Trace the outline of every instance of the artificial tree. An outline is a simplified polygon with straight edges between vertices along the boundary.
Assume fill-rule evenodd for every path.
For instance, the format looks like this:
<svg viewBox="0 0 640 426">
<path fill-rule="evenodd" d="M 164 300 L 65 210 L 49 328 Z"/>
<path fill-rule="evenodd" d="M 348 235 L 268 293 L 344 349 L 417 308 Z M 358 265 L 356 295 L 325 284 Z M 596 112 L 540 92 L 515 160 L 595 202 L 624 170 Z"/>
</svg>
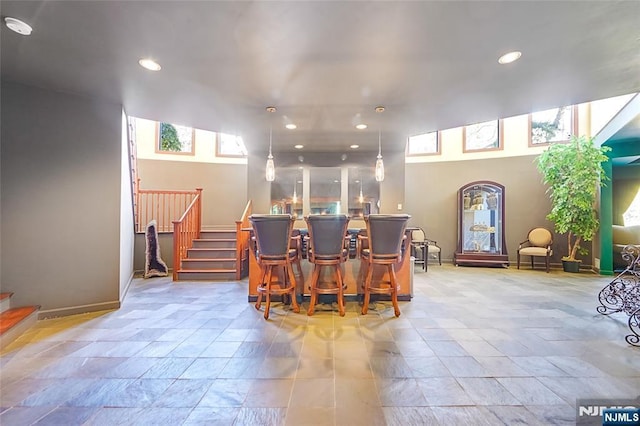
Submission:
<svg viewBox="0 0 640 426">
<path fill-rule="evenodd" d="M 581 242 L 592 240 L 599 226 L 599 222 L 596 209 L 596 204 L 599 187 L 604 186 L 606 177 L 601 163 L 608 161 L 606 153 L 610 148 L 604 146 L 600 147 L 595 146 L 592 138 L 573 136 L 568 143 L 553 143 L 536 159 L 537 167 L 543 177 L 543 182 L 549 186 L 546 192 L 550 194 L 552 209 L 546 218 L 554 223 L 556 232 L 567 235 L 568 253 L 562 260 L 567 261 L 580 262 L 576 257 L 577 253 L 584 254 L 588 252 L 581 246 Z"/>
</svg>

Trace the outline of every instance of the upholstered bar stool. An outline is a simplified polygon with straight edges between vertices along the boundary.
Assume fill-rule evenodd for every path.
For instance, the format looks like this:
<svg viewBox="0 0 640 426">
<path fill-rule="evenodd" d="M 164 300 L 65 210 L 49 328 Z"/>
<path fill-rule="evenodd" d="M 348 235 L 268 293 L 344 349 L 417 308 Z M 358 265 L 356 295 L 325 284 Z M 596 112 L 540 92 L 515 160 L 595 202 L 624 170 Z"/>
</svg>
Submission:
<svg viewBox="0 0 640 426">
<path fill-rule="evenodd" d="M 319 294 L 336 294 L 340 317 L 345 315 L 344 296 L 344 287 L 341 266 L 347 259 L 349 251 L 346 236 L 349 219 L 347 215 L 310 215 L 305 218 L 309 232 L 308 249 L 308 259 L 314 266 L 309 288 L 311 297 L 309 308 L 307 312 L 309 316 L 313 315 Z M 333 267 L 335 282 L 328 285 L 320 284 L 320 274 L 322 267 Z"/>
<path fill-rule="evenodd" d="M 255 308 L 260 310 L 263 294 L 266 299 L 264 318 L 268 320 L 271 300 L 271 295 L 289 296 L 294 312 L 298 313 L 300 309 L 295 296 L 296 283 L 292 268 L 292 261 L 297 255 L 296 249 L 290 249 L 291 236 L 294 219 L 289 215 L 251 215 L 249 219 L 254 231 L 256 243 L 256 259 L 262 270 L 260 283 L 257 288 L 258 296 Z M 274 267 L 281 267 L 283 272 L 282 277 L 277 283 L 273 283 Z"/>
<path fill-rule="evenodd" d="M 364 297 L 362 308 L 362 315 L 367 314 L 371 294 L 389 294 L 392 300 L 395 316 L 400 316 L 400 311 L 397 300 L 398 286 L 395 270 L 395 264 L 401 262 L 403 254 L 402 249 L 406 226 L 410 216 L 405 214 L 388 215 L 380 214 L 365 216 L 365 221 L 367 229 L 369 248 L 363 249 L 361 253 L 362 258 L 368 265 L 368 271 L 363 285 Z M 373 283 L 373 274 L 375 265 L 381 265 L 387 268 L 389 279 L 388 283 L 381 279 L 379 283 Z"/>
</svg>

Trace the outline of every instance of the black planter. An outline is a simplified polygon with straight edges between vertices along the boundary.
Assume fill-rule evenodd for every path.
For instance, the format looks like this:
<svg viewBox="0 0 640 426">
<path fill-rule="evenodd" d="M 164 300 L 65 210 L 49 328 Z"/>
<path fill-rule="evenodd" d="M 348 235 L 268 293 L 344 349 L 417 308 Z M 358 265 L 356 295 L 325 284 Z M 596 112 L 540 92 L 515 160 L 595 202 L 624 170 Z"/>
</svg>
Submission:
<svg viewBox="0 0 640 426">
<path fill-rule="evenodd" d="M 564 273 L 565 272 L 570 272 L 575 273 L 579 272 L 580 266 L 581 261 L 563 260 L 562 259 Z"/>
</svg>

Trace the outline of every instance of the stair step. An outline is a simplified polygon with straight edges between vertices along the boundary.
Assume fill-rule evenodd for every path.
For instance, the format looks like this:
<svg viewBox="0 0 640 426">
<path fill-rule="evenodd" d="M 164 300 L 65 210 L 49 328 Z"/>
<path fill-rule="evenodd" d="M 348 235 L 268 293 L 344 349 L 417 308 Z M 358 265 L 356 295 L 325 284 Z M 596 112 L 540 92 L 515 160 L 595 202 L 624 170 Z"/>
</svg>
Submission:
<svg viewBox="0 0 640 426">
<path fill-rule="evenodd" d="M 234 258 L 188 258 L 182 260 L 182 270 L 209 270 L 214 272 L 219 270 L 223 270 L 234 269 L 236 264 L 236 260 L 234 256 Z"/>
<path fill-rule="evenodd" d="M 6 293 L 0 293 L 0 313 L 4 312 L 10 308 L 10 304 L 11 304 L 10 300 L 13 294 L 14 293 L 8 292 L 4 292 Z"/>
<path fill-rule="evenodd" d="M 37 313 L 41 306 L 23 306 L 25 307 L 12 308 L 0 313 L 0 347 L 4 347 L 10 343 L 36 323 L 37 319 Z"/>
<path fill-rule="evenodd" d="M 236 248 L 191 248 L 187 250 L 187 259 L 206 259 L 235 258 Z"/>
<path fill-rule="evenodd" d="M 235 238 L 231 239 L 232 238 L 226 239 L 204 239 L 200 238 L 202 239 L 197 239 L 193 240 L 193 248 L 235 248 L 237 240 Z"/>
<path fill-rule="evenodd" d="M 236 229 L 208 229 L 206 230 L 201 230 L 200 236 L 204 239 L 225 239 L 223 238 L 232 239 L 236 238 Z"/>
<path fill-rule="evenodd" d="M 178 280 L 181 281 L 235 281 L 236 271 L 235 269 L 216 270 L 217 271 L 205 270 L 188 270 L 182 269 L 178 271 Z"/>
</svg>

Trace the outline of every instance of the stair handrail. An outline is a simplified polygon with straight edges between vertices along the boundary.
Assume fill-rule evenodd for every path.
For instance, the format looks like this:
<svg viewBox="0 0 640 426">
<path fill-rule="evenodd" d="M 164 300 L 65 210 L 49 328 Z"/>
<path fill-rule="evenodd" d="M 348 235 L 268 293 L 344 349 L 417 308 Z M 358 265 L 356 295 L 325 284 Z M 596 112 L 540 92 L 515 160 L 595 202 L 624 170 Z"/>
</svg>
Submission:
<svg viewBox="0 0 640 426">
<path fill-rule="evenodd" d="M 202 192 L 203 188 L 196 188 L 196 195 L 179 220 L 172 221 L 173 225 L 173 281 L 178 281 L 178 273 L 182 260 L 186 258 L 187 250 L 193 246 L 193 240 L 200 238 L 200 233 L 202 221 Z"/>
<path fill-rule="evenodd" d="M 199 193 L 198 189 L 194 190 L 169 190 L 147 189 L 140 189 L 140 179 L 138 179 L 138 183 L 136 191 L 136 233 L 144 233 L 147 225 L 151 219 L 155 219 L 157 223 L 157 228 L 158 232 L 173 232 L 172 224 L 175 220 L 186 212 L 190 205 Z"/>
<path fill-rule="evenodd" d="M 250 227 L 249 217 L 252 213 L 252 202 L 250 199 L 245 207 L 245 208 L 240 220 L 236 220 L 236 280 L 240 280 L 242 277 L 242 270 L 243 272 L 242 263 L 244 254 L 247 252 L 249 245 L 249 233 L 241 230 Z"/>
</svg>

